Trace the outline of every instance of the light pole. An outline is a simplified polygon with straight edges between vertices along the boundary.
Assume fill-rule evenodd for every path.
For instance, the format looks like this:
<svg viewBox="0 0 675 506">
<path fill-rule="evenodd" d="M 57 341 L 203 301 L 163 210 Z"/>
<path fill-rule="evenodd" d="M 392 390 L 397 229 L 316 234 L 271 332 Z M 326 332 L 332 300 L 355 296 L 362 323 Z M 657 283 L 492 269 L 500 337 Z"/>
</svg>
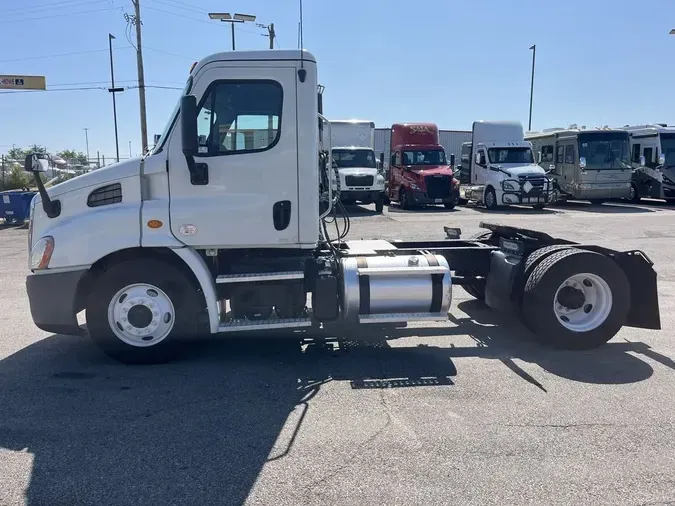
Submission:
<svg viewBox="0 0 675 506">
<path fill-rule="evenodd" d="M 232 50 L 235 51 L 235 23 L 254 22 L 257 16 L 253 15 L 235 13 L 233 16 L 229 13 L 209 13 L 209 18 L 213 20 L 219 20 L 222 22 L 228 22 L 231 26 L 231 30 Z"/>
<path fill-rule="evenodd" d="M 87 160 L 86 164 L 88 167 L 89 161 L 89 152 L 88 133 L 88 128 L 84 128 L 85 134 L 86 148 L 86 152 Z"/>
<path fill-rule="evenodd" d="M 132 147 L 131 140 L 129 140 L 129 157 L 131 160 L 132 156 Z"/>
<path fill-rule="evenodd" d="M 112 44 L 112 40 L 116 38 L 109 32 L 109 52 L 110 60 L 111 82 L 111 86 L 108 90 L 112 95 L 113 110 L 114 122 L 115 140 L 116 146 L 116 161 L 119 162 L 119 153 L 118 130 L 116 107 L 116 98 L 115 94 L 120 91 L 124 91 L 124 88 L 115 88 L 114 73 L 113 57 Z"/>
<path fill-rule="evenodd" d="M 532 63 L 531 80 L 530 101 L 529 114 L 528 131 L 531 131 L 532 112 L 533 102 L 533 96 L 534 78 L 535 68 L 536 48 L 535 44 L 528 49 L 532 50 Z"/>
<path fill-rule="evenodd" d="M 669 33 L 671 35 L 675 35 L 675 29 L 671 29 Z"/>
</svg>

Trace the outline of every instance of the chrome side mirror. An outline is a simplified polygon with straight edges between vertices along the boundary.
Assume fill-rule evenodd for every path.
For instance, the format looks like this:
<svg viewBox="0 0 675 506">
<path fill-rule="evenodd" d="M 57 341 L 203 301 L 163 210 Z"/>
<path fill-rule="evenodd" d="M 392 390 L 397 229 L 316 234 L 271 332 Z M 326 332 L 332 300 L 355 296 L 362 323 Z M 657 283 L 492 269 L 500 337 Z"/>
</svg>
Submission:
<svg viewBox="0 0 675 506">
<path fill-rule="evenodd" d="M 644 167 L 646 164 L 646 160 L 644 156 L 640 156 L 639 161 L 640 167 Z"/>
<path fill-rule="evenodd" d="M 579 162 L 579 164 L 580 168 L 584 169 L 586 166 L 586 158 L 584 157 L 580 157 Z"/>
<path fill-rule="evenodd" d="M 661 165 L 665 165 L 666 161 L 666 158 L 664 153 L 661 153 L 658 158 L 658 164 Z"/>
</svg>

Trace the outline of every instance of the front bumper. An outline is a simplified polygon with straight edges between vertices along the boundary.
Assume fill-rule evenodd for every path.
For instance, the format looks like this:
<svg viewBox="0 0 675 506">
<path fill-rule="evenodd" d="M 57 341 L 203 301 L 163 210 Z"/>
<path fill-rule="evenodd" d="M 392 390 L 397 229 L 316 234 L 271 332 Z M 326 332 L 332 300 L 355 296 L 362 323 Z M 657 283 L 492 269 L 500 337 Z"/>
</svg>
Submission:
<svg viewBox="0 0 675 506">
<path fill-rule="evenodd" d="M 376 190 L 344 190 L 340 192 L 340 200 L 344 201 L 357 200 L 355 201 L 365 202 L 369 203 L 374 202 L 381 198 L 384 198 L 385 193 L 384 188 Z"/>
<path fill-rule="evenodd" d="M 423 205 L 446 204 L 451 203 L 456 205 L 458 203 L 460 195 L 459 194 L 459 186 L 452 188 L 448 197 L 442 198 L 429 198 L 425 191 L 416 190 L 412 190 L 411 195 L 413 205 Z"/>
<path fill-rule="evenodd" d="M 509 179 L 502 182 L 502 190 L 501 203 L 505 205 L 510 205 L 519 204 L 526 205 L 547 204 L 555 202 L 558 193 L 553 189 L 553 185 L 551 181 L 547 179 L 536 179 L 536 186 L 530 181 L 526 179 L 521 180 Z M 514 186 L 517 190 L 513 190 Z"/>
<path fill-rule="evenodd" d="M 78 335 L 83 333 L 77 322 L 76 297 L 78 285 L 88 270 L 79 270 L 66 272 L 31 274 L 27 276 L 26 287 L 29 300 L 32 318 L 36 326 L 44 331 L 61 334 Z"/>
</svg>

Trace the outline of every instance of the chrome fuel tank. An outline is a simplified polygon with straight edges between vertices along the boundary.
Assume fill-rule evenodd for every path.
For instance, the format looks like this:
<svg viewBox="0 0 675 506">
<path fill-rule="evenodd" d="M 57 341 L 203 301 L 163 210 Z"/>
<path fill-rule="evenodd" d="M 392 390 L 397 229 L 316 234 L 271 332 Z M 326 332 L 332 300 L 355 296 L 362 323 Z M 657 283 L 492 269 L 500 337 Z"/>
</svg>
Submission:
<svg viewBox="0 0 675 506">
<path fill-rule="evenodd" d="M 354 256 L 342 258 L 340 263 L 341 277 L 341 295 L 343 318 L 347 321 L 358 323 L 377 323 L 422 320 L 446 320 L 451 301 L 451 278 L 449 266 L 444 256 L 430 254 L 413 254 L 415 255 L 367 256 Z"/>
</svg>

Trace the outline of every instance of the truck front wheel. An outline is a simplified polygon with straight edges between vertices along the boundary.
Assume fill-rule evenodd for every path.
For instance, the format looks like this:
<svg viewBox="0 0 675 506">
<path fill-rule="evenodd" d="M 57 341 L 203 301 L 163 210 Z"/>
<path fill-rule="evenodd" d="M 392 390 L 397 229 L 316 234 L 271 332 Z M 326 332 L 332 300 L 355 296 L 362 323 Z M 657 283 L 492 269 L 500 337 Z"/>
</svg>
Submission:
<svg viewBox="0 0 675 506">
<path fill-rule="evenodd" d="M 628 314 L 630 293 L 629 284 L 623 271 L 613 260 L 601 254 L 574 248 L 567 248 L 549 254 L 532 269 L 525 284 L 522 305 L 522 316 L 526 324 L 544 344 L 563 349 L 588 349 L 597 347 L 609 341 L 622 327 Z"/>
<path fill-rule="evenodd" d="M 382 213 L 384 208 L 385 200 L 384 196 L 382 195 L 376 199 L 375 204 L 375 209 L 377 213 Z"/>
<path fill-rule="evenodd" d="M 484 199 L 484 204 L 487 210 L 495 210 L 498 208 L 498 204 L 495 192 L 493 188 L 489 188 L 485 190 Z"/>
<path fill-rule="evenodd" d="M 105 271 L 97 278 L 93 292 L 89 295 L 86 310 L 87 327 L 91 338 L 106 354 L 119 361 L 128 364 L 141 364 L 162 363 L 171 359 L 178 338 L 196 334 L 203 300 L 191 282 L 176 267 L 164 262 L 144 259 L 128 261 L 115 265 Z"/>
</svg>

